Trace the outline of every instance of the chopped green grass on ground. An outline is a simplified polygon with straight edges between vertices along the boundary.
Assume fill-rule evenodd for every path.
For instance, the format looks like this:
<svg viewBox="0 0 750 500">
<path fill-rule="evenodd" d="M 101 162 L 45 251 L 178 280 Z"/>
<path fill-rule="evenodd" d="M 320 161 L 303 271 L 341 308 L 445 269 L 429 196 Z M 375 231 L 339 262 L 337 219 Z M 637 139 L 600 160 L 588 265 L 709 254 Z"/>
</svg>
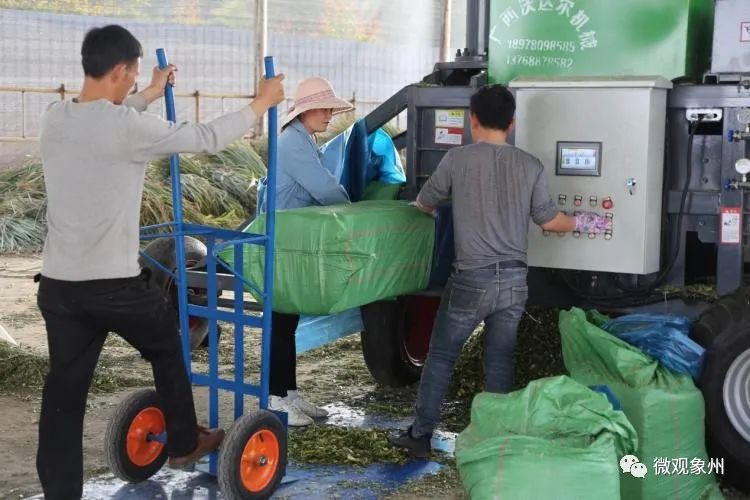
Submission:
<svg viewBox="0 0 750 500">
<path fill-rule="evenodd" d="M 404 464 L 408 459 L 406 453 L 392 446 L 387 438 L 389 432 L 382 430 L 315 425 L 304 429 L 290 432 L 288 438 L 288 450 L 290 458 L 298 462 L 313 464 L 325 464 L 366 466 L 376 463 L 391 463 Z"/>
<path fill-rule="evenodd" d="M 0 342 L 0 393 L 27 396 L 31 394 L 41 394 L 48 368 L 48 358 L 28 348 L 16 347 L 4 342 Z M 144 386 L 152 383 L 150 379 L 120 374 L 112 361 L 104 357 L 95 371 L 90 391 L 102 393 L 113 392 L 123 388 Z"/>
<path fill-rule="evenodd" d="M 458 500 L 465 498 L 462 488 L 460 477 L 454 461 L 448 461 L 436 474 L 429 474 L 417 480 L 408 483 L 391 494 L 385 497 L 386 500 L 401 498 L 408 496 L 414 496 L 428 498 L 448 498 Z"/>
<path fill-rule="evenodd" d="M 532 380 L 566 373 L 562 358 L 561 344 L 557 321 L 559 311 L 555 309 L 533 310 L 525 314 L 520 323 L 515 358 L 515 377 L 514 390 L 523 388 Z M 441 425 L 450 432 L 460 432 L 468 425 L 470 417 L 470 407 L 474 396 L 485 389 L 484 370 L 483 365 L 484 345 L 484 330 L 480 327 L 475 331 L 467 342 L 459 358 L 442 408 Z M 418 385 L 397 389 L 382 387 L 378 387 L 352 402 L 355 406 L 360 407 L 369 412 L 400 418 L 413 417 Z"/>
</svg>

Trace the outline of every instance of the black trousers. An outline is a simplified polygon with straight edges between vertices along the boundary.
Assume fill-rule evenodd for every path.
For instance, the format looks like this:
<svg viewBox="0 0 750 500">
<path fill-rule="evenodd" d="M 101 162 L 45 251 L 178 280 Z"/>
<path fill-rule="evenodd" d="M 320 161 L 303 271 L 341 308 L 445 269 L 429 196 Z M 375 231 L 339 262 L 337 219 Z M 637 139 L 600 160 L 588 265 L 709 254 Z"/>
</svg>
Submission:
<svg viewBox="0 0 750 500">
<path fill-rule="evenodd" d="M 81 498 L 83 479 L 83 425 L 87 396 L 93 373 L 108 332 L 115 332 L 137 349 L 152 365 L 155 385 L 165 413 L 168 436 L 167 450 L 171 456 L 180 456 L 192 452 L 197 445 L 197 424 L 191 387 L 183 359 L 177 320 L 165 294 L 155 286 L 149 286 L 146 275 L 134 278 L 69 282 L 40 277 L 38 304 L 46 324 L 50 359 L 50 369 L 44 386 L 40 419 L 37 469 L 46 500 L 68 500 Z"/>
<path fill-rule="evenodd" d="M 289 390 L 297 390 L 296 375 L 296 346 L 295 333 L 301 316 L 272 312 L 272 321 L 271 359 L 269 389 L 270 395 L 286 397 Z"/>
</svg>

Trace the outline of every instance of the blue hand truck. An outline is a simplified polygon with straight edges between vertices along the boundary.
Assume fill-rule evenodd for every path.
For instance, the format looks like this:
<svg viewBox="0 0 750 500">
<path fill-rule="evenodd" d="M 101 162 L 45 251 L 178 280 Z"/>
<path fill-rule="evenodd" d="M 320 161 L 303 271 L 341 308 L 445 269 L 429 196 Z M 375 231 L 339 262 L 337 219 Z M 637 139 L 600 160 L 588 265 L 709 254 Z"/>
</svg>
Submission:
<svg viewBox="0 0 750 500">
<path fill-rule="evenodd" d="M 171 294 L 177 308 L 185 365 L 193 385 L 208 387 L 209 426 L 213 428 L 219 425 L 219 389 L 234 394 L 234 422 L 218 452 L 210 455 L 207 462 L 198 467 L 217 477 L 221 491 L 228 499 L 257 499 L 270 497 L 286 473 L 287 455 L 286 413 L 268 412 L 274 258 L 275 202 L 278 115 L 275 107 L 268 111 L 267 220 L 265 234 L 252 234 L 183 222 L 179 157 L 176 153 L 170 157 L 170 170 L 174 221 L 142 228 L 141 239 L 153 241 L 141 253 L 141 264 L 154 272 L 154 280 Z M 155 389 L 145 389 L 133 393 L 120 404 L 109 423 L 105 443 L 110 468 L 117 477 L 129 482 L 145 481 L 161 469 L 167 459 L 165 418 Z M 262 328 L 260 380 L 257 386 L 245 382 L 244 330 L 246 326 Z M 234 378 L 224 379 L 219 376 L 217 320 L 234 325 Z M 242 276 L 243 262 L 242 247 L 246 244 L 265 246 L 264 288 L 260 290 Z M 191 352 L 205 337 L 208 343 L 208 373 L 195 373 L 191 366 Z M 167 119 L 173 123 L 176 119 L 174 95 L 171 85 L 166 85 L 165 100 Z M 221 272 L 217 271 L 217 253 L 230 246 L 234 247 L 234 263 L 220 263 Z M 244 415 L 244 402 L 247 395 L 259 398 L 259 410 Z M 245 284 L 263 296 L 262 305 L 244 300 Z M 266 78 L 275 76 L 273 57 L 264 59 Z M 165 50 L 157 49 L 159 67 L 166 68 L 168 64 Z M 220 299 L 219 290 L 233 290 L 234 299 Z M 262 312 L 260 317 L 247 312 Z"/>
</svg>

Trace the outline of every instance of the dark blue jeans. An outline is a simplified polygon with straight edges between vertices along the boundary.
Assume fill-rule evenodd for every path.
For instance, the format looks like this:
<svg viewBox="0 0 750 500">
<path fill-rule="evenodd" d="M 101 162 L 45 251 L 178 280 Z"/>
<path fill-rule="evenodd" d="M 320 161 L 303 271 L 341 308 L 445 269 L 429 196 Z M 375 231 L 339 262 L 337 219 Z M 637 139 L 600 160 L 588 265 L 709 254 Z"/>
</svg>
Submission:
<svg viewBox="0 0 750 500">
<path fill-rule="evenodd" d="M 526 267 L 515 267 L 506 269 L 486 269 L 459 271 L 452 275 L 444 291 L 431 339 L 429 353 L 422 373 L 416 408 L 416 417 L 412 426 L 412 434 L 416 436 L 431 435 L 439 420 L 441 403 L 451 379 L 456 361 L 466 341 L 480 322 L 485 321 L 485 352 L 484 356 L 485 390 L 489 392 L 502 393 L 509 392 L 513 384 L 514 366 L 513 359 L 519 322 L 524 312 L 528 294 Z"/>
</svg>

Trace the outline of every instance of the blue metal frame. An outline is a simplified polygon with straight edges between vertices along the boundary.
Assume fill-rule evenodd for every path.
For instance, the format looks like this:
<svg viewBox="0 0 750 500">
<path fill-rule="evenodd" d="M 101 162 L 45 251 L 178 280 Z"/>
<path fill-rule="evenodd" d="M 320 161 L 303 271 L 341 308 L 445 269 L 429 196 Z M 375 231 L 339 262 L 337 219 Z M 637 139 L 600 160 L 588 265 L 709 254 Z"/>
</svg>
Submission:
<svg viewBox="0 0 750 500">
<path fill-rule="evenodd" d="M 219 420 L 219 389 L 234 393 L 234 420 L 243 415 L 245 395 L 259 397 L 259 408 L 268 408 L 271 337 L 271 318 L 273 294 L 276 179 L 278 110 L 274 107 L 268 111 L 267 219 L 266 234 L 260 235 L 187 223 L 183 223 L 179 159 L 177 154 L 170 155 L 170 170 L 174 221 L 145 227 L 142 227 L 141 239 L 152 239 L 174 236 L 176 252 L 176 272 L 167 269 L 142 252 L 142 256 L 148 259 L 174 278 L 177 289 L 180 332 L 189 332 L 189 315 L 209 319 L 209 365 L 208 374 L 194 373 L 191 368 L 191 354 L 189 334 L 181 335 L 185 365 L 192 383 L 209 388 L 209 427 L 217 427 Z M 187 235 L 202 236 L 207 242 L 207 306 L 188 304 L 187 273 L 184 240 Z M 265 246 L 264 286 L 262 291 L 263 309 L 261 318 L 244 313 L 244 284 L 258 289 L 242 275 L 243 263 L 242 247 L 245 243 Z M 217 302 L 217 255 L 220 250 L 230 245 L 234 247 L 234 259 L 232 272 L 235 276 L 234 307 L 232 311 L 219 310 Z M 262 327 L 260 380 L 259 385 L 246 384 L 244 380 L 244 326 Z M 217 324 L 219 320 L 234 323 L 235 357 L 233 379 L 221 379 L 218 373 L 218 351 Z M 175 101 L 172 86 L 168 84 L 165 90 L 166 116 L 171 123 L 176 121 Z M 273 57 L 264 57 L 266 78 L 275 76 Z M 166 68 L 169 62 L 163 48 L 156 51 L 159 68 Z M 217 456 L 215 452 L 210 458 L 208 472 L 217 475 Z"/>
</svg>

